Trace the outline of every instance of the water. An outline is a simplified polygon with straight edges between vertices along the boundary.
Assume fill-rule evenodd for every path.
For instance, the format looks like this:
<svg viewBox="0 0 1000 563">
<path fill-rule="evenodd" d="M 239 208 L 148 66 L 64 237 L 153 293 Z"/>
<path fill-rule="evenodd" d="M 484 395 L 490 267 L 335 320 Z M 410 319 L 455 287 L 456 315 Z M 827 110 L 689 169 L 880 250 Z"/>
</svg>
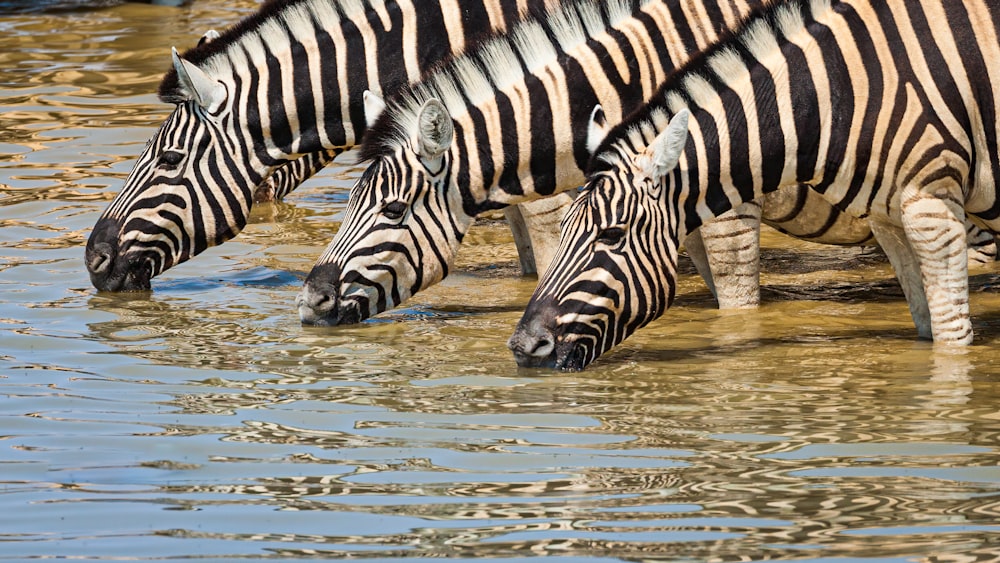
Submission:
<svg viewBox="0 0 1000 563">
<path fill-rule="evenodd" d="M 765 307 L 755 312 L 717 312 L 697 278 L 685 277 L 675 310 L 581 374 L 518 370 L 504 344 L 532 290 L 532 280 L 516 276 L 514 249 L 502 225 L 486 222 L 471 232 L 458 273 L 402 308 L 361 326 L 341 329 L 302 327 L 291 304 L 303 277 L 336 228 L 355 169 L 343 166 L 311 181 L 284 204 L 259 206 L 245 234 L 155 279 L 152 294 L 98 295 L 90 286 L 82 260 L 86 236 L 168 109 L 153 95 L 172 45 L 189 46 L 209 27 L 221 28 L 255 8 L 252 1 L 199 0 L 186 9 L 130 4 L 104 9 L 0 17 L 0 423 L 0 559 L 339 558 L 382 560 L 409 558 L 716 561 L 775 559 L 813 561 L 967 561 L 1000 559 L 1000 352 L 1000 300 L 996 270 L 973 277 L 976 345 L 950 353 L 918 341 L 889 268 L 879 256 L 807 245 L 767 235 Z"/>
</svg>

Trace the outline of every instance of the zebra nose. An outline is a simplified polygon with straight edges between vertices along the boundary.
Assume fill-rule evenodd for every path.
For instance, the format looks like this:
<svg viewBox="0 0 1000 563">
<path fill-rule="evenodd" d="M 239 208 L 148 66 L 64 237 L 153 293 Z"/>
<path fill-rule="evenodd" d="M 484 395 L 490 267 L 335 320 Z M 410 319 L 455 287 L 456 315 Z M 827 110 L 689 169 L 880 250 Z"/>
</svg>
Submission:
<svg viewBox="0 0 1000 563">
<path fill-rule="evenodd" d="M 323 264 L 314 267 L 308 276 L 296 300 L 298 310 L 301 322 L 308 325 L 337 325 L 337 309 L 339 298 L 338 290 L 340 277 L 340 270 L 335 264 Z"/>
<path fill-rule="evenodd" d="M 118 256 L 118 234 L 120 230 L 120 225 L 118 221 L 108 218 L 100 218 L 88 239 L 85 251 L 85 262 L 93 285 L 100 291 L 114 291 L 119 288 L 114 284 L 112 275 L 115 270 L 116 261 Z"/>
<path fill-rule="evenodd" d="M 556 340 L 553 332 L 542 317 L 538 315 L 528 317 L 528 312 L 524 316 L 507 343 L 509 349 L 513 352 L 517 364 L 521 367 L 555 367 L 555 347 Z"/>
</svg>

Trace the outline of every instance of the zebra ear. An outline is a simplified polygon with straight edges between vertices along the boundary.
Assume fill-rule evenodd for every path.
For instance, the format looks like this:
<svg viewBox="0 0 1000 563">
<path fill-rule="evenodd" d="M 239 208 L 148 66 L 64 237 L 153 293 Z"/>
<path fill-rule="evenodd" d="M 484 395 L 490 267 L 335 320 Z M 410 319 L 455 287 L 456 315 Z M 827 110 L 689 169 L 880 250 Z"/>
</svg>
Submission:
<svg viewBox="0 0 1000 563">
<path fill-rule="evenodd" d="M 214 29 L 210 29 L 205 32 L 205 34 L 199 39 L 198 46 L 211 42 L 220 37 L 219 32 Z"/>
<path fill-rule="evenodd" d="M 588 126 L 587 143 L 586 147 L 589 153 L 593 155 L 610 130 L 605 114 L 600 104 L 594 107 L 591 113 Z"/>
<path fill-rule="evenodd" d="M 363 98 L 366 126 L 370 128 L 378 119 L 384 111 L 386 107 L 385 102 L 376 94 L 366 89 L 363 94 Z"/>
<path fill-rule="evenodd" d="M 685 108 L 678 112 L 670 121 L 666 129 L 656 137 L 644 153 L 641 166 L 650 178 L 658 179 L 663 177 L 676 167 L 686 144 L 688 134 L 689 110 Z"/>
<path fill-rule="evenodd" d="M 195 65 L 181 58 L 176 49 L 172 47 L 172 54 L 173 64 L 178 77 L 178 81 L 182 89 L 187 92 L 191 99 L 210 112 L 216 111 L 227 98 L 227 91 L 223 84 L 210 78 L 205 72 Z"/>
<path fill-rule="evenodd" d="M 418 154 L 426 161 L 433 161 L 441 157 L 448 149 L 451 144 L 454 133 L 454 126 L 451 116 L 441 101 L 432 98 L 423 105 L 418 116 L 417 144 Z"/>
</svg>

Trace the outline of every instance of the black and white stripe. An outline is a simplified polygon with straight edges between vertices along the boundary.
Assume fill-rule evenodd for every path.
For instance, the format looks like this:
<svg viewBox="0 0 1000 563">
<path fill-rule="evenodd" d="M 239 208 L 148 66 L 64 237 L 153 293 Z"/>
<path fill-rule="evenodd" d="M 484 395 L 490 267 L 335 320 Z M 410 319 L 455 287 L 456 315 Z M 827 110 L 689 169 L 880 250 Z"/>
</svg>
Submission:
<svg viewBox="0 0 1000 563">
<path fill-rule="evenodd" d="M 179 56 L 159 87 L 162 100 L 178 105 L 143 152 L 118 195 L 101 216 L 87 244 L 86 261 L 94 285 L 101 290 L 149 289 L 150 278 L 206 249 L 234 237 L 245 225 L 254 196 L 283 195 L 342 151 L 357 144 L 366 125 L 361 98 L 364 91 L 389 92 L 417 78 L 425 71 L 494 31 L 502 31 L 528 11 L 546 6 L 547 0 L 427 0 L 271 0 L 253 15 Z"/>
<path fill-rule="evenodd" d="M 584 125 L 595 102 L 602 105 L 611 124 L 646 100 L 654 87 L 693 50 L 706 47 L 748 11 L 753 3 L 718 0 L 656 0 L 643 3 L 617 0 L 604 4 L 584 1 L 567 3 L 539 19 L 515 27 L 510 35 L 492 39 L 392 97 L 362 146 L 362 156 L 375 167 L 357 183 L 344 224 L 311 273 L 298 299 L 300 318 L 308 324 L 340 324 L 356 322 L 390 308 L 444 278 L 464 236 L 478 213 L 578 187 L 589 155 Z M 747 307 L 759 304 L 759 224 L 762 219 L 784 232 L 832 244 L 870 244 L 872 236 L 867 223 L 845 214 L 803 187 L 790 186 L 778 213 L 751 202 L 709 225 L 685 243 L 722 308 Z M 442 148 L 440 154 L 421 154 L 422 128 L 442 138 L 425 140 Z M 382 210 L 390 206 L 406 210 L 399 218 L 387 218 Z M 804 219 L 823 215 L 822 225 Z M 433 112 L 436 121 L 421 120 Z"/>
<path fill-rule="evenodd" d="M 595 104 L 601 104 L 609 122 L 617 122 L 627 112 L 639 106 L 688 54 L 710 44 L 751 9 L 744 0 L 573 0 L 512 28 L 506 35 L 492 38 L 387 99 L 362 144 L 361 157 L 371 165 L 355 187 L 341 228 L 311 273 L 298 300 L 300 316 L 306 323 L 333 324 L 356 322 L 388 309 L 445 277 L 463 237 L 479 213 L 579 187 L 590 154 L 584 129 Z"/>
<path fill-rule="evenodd" d="M 675 294 L 677 241 L 704 222 L 736 205 L 788 185 L 808 184 L 841 209 L 867 220 L 898 274 L 920 335 L 940 343 L 969 344 L 973 336 L 968 310 L 966 220 L 994 233 L 1000 225 L 997 98 L 1000 85 L 1000 6 L 989 0 L 792 0 L 778 3 L 749 19 L 742 29 L 699 56 L 665 82 L 654 101 L 607 134 L 594 159 L 587 186 L 567 215 L 558 256 L 545 274 L 509 343 L 520 364 L 579 369 L 664 312 Z"/>
</svg>

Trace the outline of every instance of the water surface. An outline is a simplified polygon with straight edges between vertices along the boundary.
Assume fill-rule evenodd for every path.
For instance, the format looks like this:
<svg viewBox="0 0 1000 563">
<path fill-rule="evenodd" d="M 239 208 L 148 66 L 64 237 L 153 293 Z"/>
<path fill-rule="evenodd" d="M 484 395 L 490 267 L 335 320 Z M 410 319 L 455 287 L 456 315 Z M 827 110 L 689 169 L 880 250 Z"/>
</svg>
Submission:
<svg viewBox="0 0 1000 563">
<path fill-rule="evenodd" d="M 996 270 L 973 277 L 974 347 L 952 353 L 915 340 L 905 304 L 883 258 L 854 249 L 829 249 L 767 234 L 765 305 L 757 312 L 719 312 L 694 276 L 684 278 L 675 309 L 583 373 L 518 370 L 504 345 L 532 291 L 534 280 L 516 276 L 514 249 L 502 224 L 484 221 L 469 236 L 457 274 L 400 309 L 353 328 L 301 327 L 292 304 L 302 279 L 335 231 L 356 169 L 346 164 L 309 182 L 284 203 L 259 206 L 243 235 L 155 279 L 153 293 L 96 294 L 81 260 L 87 234 L 168 111 L 153 95 L 173 44 L 184 49 L 210 27 L 221 28 L 255 9 L 255 1 L 200 0 L 185 8 L 128 4 L 108 9 L 3 16 L 0 20 L 0 537 L 0 559 L 334 558 L 383 559 L 411 558 L 716 561 L 773 559 L 811 561 L 974 561 L 1000 558 L 1000 353 L 1000 300 Z"/>
</svg>

